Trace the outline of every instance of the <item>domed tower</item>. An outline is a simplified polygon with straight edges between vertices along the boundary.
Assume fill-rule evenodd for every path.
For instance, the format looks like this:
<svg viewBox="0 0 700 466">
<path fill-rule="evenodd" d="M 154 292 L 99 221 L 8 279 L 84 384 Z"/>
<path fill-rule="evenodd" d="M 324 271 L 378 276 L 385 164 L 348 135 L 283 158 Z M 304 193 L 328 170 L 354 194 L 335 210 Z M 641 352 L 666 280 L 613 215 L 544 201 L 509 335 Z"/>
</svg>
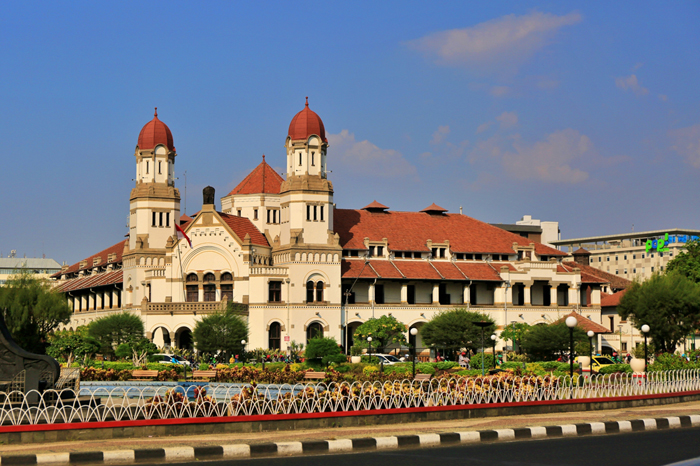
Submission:
<svg viewBox="0 0 700 466">
<path fill-rule="evenodd" d="M 139 274 L 145 274 L 143 267 L 136 266 L 151 265 L 162 268 L 165 264 L 166 248 L 171 246 L 175 232 L 175 224 L 180 219 L 180 195 L 174 184 L 174 167 L 176 152 L 171 131 L 166 124 L 159 120 L 156 107 L 154 118 L 141 129 L 135 150 L 136 166 L 135 186 L 130 193 L 129 239 L 124 252 L 124 273 L 125 295 L 127 303 L 138 304 L 145 297 L 151 301 L 150 288 Z"/>
<path fill-rule="evenodd" d="M 305 108 L 295 115 L 290 124 L 286 140 L 287 162 L 287 176 L 280 188 L 282 211 L 281 217 L 283 226 L 280 239 L 282 244 L 300 243 L 330 244 L 333 231 L 333 185 L 327 178 L 326 163 L 326 156 L 328 145 L 324 125 L 320 117 L 310 109 L 307 96 Z"/>
</svg>

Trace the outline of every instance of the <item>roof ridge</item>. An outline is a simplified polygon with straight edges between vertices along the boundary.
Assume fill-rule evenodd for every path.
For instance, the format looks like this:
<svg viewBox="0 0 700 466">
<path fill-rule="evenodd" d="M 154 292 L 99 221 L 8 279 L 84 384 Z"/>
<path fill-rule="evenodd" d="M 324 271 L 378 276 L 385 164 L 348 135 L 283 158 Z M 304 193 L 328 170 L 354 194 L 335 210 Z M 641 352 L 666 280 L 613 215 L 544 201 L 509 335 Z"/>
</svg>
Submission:
<svg viewBox="0 0 700 466">
<path fill-rule="evenodd" d="M 439 274 L 442 279 L 445 279 L 444 275 L 433 265 L 432 260 L 428 260 L 428 262 L 433 269 Z"/>
<path fill-rule="evenodd" d="M 400 273 L 403 278 L 406 278 L 405 274 L 399 269 L 391 258 L 391 256 L 390 255 L 389 261 L 394 268 Z"/>
</svg>

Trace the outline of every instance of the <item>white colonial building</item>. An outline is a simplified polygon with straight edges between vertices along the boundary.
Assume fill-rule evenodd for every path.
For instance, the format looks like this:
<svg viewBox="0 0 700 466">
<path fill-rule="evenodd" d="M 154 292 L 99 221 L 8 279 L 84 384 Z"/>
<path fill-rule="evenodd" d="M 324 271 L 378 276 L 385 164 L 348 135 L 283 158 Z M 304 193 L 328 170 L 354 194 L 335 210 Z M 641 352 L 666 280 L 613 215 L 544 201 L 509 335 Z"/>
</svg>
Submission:
<svg viewBox="0 0 700 466">
<path fill-rule="evenodd" d="M 179 190 L 175 187 L 174 168 L 177 155 L 170 130 L 157 116 L 142 128 L 135 151 L 136 183 L 130 194 L 130 221 L 128 238 L 56 274 L 59 289 L 65 293 L 75 312 L 69 327 L 76 327 L 113 312 L 134 312 L 142 317 L 149 336 L 155 343 L 191 347 L 191 331 L 201 317 L 225 308 L 229 301 L 248 305 L 249 348 L 287 348 L 289 341 L 304 342 L 313 335 L 332 336 L 348 348 L 355 328 L 372 317 L 390 314 L 410 327 L 419 327 L 440 311 L 462 306 L 490 314 L 501 328 L 513 322 L 541 323 L 554 321 L 574 311 L 593 323 L 601 324 L 601 292 L 609 287 L 609 280 L 596 274 L 592 266 L 583 268 L 564 253 L 461 214 L 451 214 L 434 204 L 418 212 L 396 212 L 375 201 L 360 210 L 335 208 L 332 183 L 328 178 L 327 157 L 332 157 L 321 118 L 307 104 L 292 120 L 285 142 L 287 176 L 281 177 L 264 160 L 233 190 L 221 199 L 222 212 L 215 211 L 214 188 L 205 188 L 202 209 L 192 217 L 181 214 Z M 190 237 L 178 239 L 176 224 Z"/>
</svg>

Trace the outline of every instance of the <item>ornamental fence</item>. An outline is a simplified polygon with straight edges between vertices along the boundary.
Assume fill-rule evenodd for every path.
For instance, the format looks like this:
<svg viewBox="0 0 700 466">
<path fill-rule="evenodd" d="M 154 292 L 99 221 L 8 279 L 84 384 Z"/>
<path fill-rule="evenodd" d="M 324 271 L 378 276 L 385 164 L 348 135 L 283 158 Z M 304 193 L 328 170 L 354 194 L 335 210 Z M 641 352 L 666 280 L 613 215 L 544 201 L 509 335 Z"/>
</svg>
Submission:
<svg viewBox="0 0 700 466">
<path fill-rule="evenodd" d="M 231 384 L 204 383 L 200 385 L 168 387 L 161 386 L 119 387 L 83 387 L 77 392 L 72 389 L 24 393 L 20 391 L 0 392 L 0 425 L 52 424 L 82 422 L 98 422 L 233 416 L 346 412 L 403 408 L 476 405 L 499 403 L 518 403 L 575 399 L 579 400 L 676 393 L 700 390 L 700 369 L 640 374 L 613 374 L 567 377 L 545 376 L 516 376 L 506 373 L 483 377 L 441 377 L 423 381 L 411 380 L 376 382 L 352 382 L 285 385 Z"/>
</svg>

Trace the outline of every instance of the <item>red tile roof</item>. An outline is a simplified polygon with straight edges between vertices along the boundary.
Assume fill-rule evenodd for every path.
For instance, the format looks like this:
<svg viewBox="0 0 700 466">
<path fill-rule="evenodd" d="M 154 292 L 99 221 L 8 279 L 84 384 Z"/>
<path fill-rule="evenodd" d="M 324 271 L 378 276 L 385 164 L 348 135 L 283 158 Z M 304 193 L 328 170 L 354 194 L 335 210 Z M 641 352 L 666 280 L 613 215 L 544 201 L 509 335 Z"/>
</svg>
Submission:
<svg viewBox="0 0 700 466">
<path fill-rule="evenodd" d="M 108 264 L 108 258 L 111 253 L 116 253 L 116 258 L 111 263 L 122 263 L 122 255 L 125 242 L 129 240 L 127 238 L 104 250 L 90 256 L 85 261 L 87 262 L 86 266 L 82 270 L 88 270 L 94 267 L 104 266 Z M 63 274 L 79 272 L 81 270 L 80 266 L 81 261 L 70 266 L 66 271 L 58 272 L 52 275 L 52 277 L 59 277 Z M 96 264 L 93 265 L 94 258 L 100 257 L 100 261 Z"/>
<path fill-rule="evenodd" d="M 114 271 L 98 273 L 93 276 L 89 276 L 70 279 L 56 286 L 55 290 L 59 292 L 67 292 L 76 290 L 85 289 L 108 285 L 123 282 L 123 270 L 116 270 Z"/>
<path fill-rule="evenodd" d="M 432 265 L 444 279 L 449 280 L 466 280 L 467 278 L 463 272 L 451 262 L 447 261 L 446 262 L 440 261 L 433 261 L 429 263 L 433 264 Z"/>
<path fill-rule="evenodd" d="M 263 155 L 263 160 L 247 177 L 232 190 L 228 195 L 245 194 L 279 194 L 281 185 L 284 180 L 265 160 L 265 156 Z"/>
<path fill-rule="evenodd" d="M 601 307 L 615 307 L 619 305 L 622 297 L 626 292 L 626 290 L 621 290 L 611 295 L 607 294 L 601 294 Z"/>
<path fill-rule="evenodd" d="M 373 202 L 362 208 L 362 210 L 366 210 L 377 209 L 385 210 L 389 208 L 388 207 L 374 200 Z"/>
<path fill-rule="evenodd" d="M 562 263 L 570 270 L 574 267 L 581 269 L 582 279 L 585 273 L 587 277 L 592 276 L 597 278 L 597 283 L 610 283 L 612 290 L 619 290 L 628 288 L 632 282 L 619 276 L 602 271 L 591 266 L 584 265 L 571 261 L 566 261 Z"/>
<path fill-rule="evenodd" d="M 490 281 L 503 281 L 499 274 L 494 268 L 498 269 L 505 264 L 503 263 L 495 263 L 493 267 L 486 263 L 455 262 L 455 264 L 460 270 L 469 280 Z M 510 264 L 507 266 L 513 271 L 517 270 Z"/>
<path fill-rule="evenodd" d="M 601 334 L 612 333 L 609 329 L 599 324 L 598 324 L 574 311 L 571 312 L 571 313 L 563 317 L 555 322 L 555 323 L 565 322 L 566 318 L 570 316 L 574 316 L 577 320 L 577 326 L 581 327 L 586 333 L 590 330 L 597 334 Z"/>
<path fill-rule="evenodd" d="M 400 279 L 404 277 L 394 264 L 390 261 L 386 260 L 371 260 L 369 265 L 377 275 L 381 278 L 391 278 Z"/>
<path fill-rule="evenodd" d="M 246 234 L 250 235 L 251 243 L 256 245 L 269 246 L 267 239 L 255 226 L 248 218 L 235 215 L 231 215 L 219 212 L 218 214 L 222 219 L 236 234 L 242 241 L 245 239 Z"/>
<path fill-rule="evenodd" d="M 159 120 L 157 114 L 157 107 L 155 110 L 154 118 L 143 127 L 139 135 L 137 144 L 140 150 L 149 150 L 154 149 L 157 145 L 162 144 L 166 146 L 170 150 L 175 150 L 172 133 L 166 124 Z"/>
<path fill-rule="evenodd" d="M 442 277 L 437 271 L 428 261 L 397 261 L 393 262 L 403 275 L 408 279 L 440 280 Z"/>
<path fill-rule="evenodd" d="M 342 278 L 357 278 L 358 276 L 361 278 L 368 278 L 373 279 L 378 277 L 375 271 L 369 264 L 365 265 L 365 261 L 362 259 L 343 259 L 341 262 L 341 274 Z"/>
<path fill-rule="evenodd" d="M 436 205 L 437 204 L 433 203 L 431 205 L 424 209 L 419 212 L 447 212 L 448 210 Z"/>
<path fill-rule="evenodd" d="M 341 264 L 342 278 L 367 278 L 372 279 L 377 278 L 392 279 L 451 280 L 502 281 L 499 273 L 487 263 L 472 263 L 441 261 L 411 260 L 399 260 L 393 261 L 378 259 L 371 259 L 363 271 L 364 259 L 356 259 L 344 258 Z"/>
<path fill-rule="evenodd" d="M 185 214 L 182 214 L 180 218 L 180 223 L 181 227 L 182 225 L 192 221 L 192 218 Z"/>
<path fill-rule="evenodd" d="M 346 249 L 366 249 L 363 239 L 368 238 L 372 241 L 380 241 L 384 238 L 388 238 L 388 248 L 393 251 L 429 251 L 426 240 L 430 239 L 435 243 L 441 243 L 449 239 L 451 251 L 457 253 L 480 253 L 513 254 L 513 243 L 528 247 L 530 240 L 464 215 L 450 214 L 436 216 L 423 212 L 399 212 L 387 211 L 383 213 L 375 213 L 364 210 L 334 209 L 334 229 L 339 234 L 341 246 Z M 538 255 L 565 256 L 567 254 L 539 243 L 535 243 L 535 250 Z"/>
<path fill-rule="evenodd" d="M 292 140 L 306 139 L 312 135 L 316 135 L 320 137 L 322 141 L 327 142 L 324 125 L 320 117 L 314 112 L 309 109 L 308 100 L 307 96 L 306 101 L 305 108 L 294 116 L 289 126 L 288 135 Z"/>
<path fill-rule="evenodd" d="M 578 249 L 571 254 L 574 255 L 585 255 L 590 256 L 591 254 L 589 251 L 583 248 L 580 248 Z"/>
</svg>

